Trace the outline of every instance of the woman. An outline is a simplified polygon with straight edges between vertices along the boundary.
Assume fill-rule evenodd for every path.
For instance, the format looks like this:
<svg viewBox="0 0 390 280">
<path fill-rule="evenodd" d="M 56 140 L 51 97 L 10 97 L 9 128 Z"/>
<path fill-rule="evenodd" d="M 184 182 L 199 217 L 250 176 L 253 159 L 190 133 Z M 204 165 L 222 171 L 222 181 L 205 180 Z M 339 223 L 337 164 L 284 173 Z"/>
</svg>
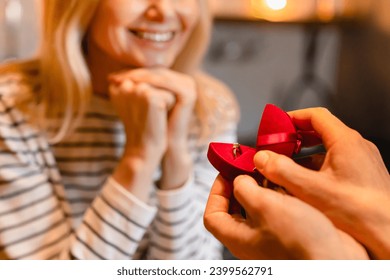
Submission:
<svg viewBox="0 0 390 280">
<path fill-rule="evenodd" d="M 211 21 L 207 8 L 207 0 L 92 0 L 78 1 L 44 0 L 43 32 L 40 56 L 34 60 L 6 65 L 1 69 L 0 101 L 0 146 L 0 245 L 3 258 L 22 259 L 53 259 L 57 258 L 88 259 L 210 259 L 221 257 L 221 247 L 203 227 L 202 216 L 210 185 L 216 175 L 205 158 L 208 141 L 234 141 L 238 112 L 236 102 L 226 87 L 199 70 L 199 64 L 207 45 Z"/>
</svg>

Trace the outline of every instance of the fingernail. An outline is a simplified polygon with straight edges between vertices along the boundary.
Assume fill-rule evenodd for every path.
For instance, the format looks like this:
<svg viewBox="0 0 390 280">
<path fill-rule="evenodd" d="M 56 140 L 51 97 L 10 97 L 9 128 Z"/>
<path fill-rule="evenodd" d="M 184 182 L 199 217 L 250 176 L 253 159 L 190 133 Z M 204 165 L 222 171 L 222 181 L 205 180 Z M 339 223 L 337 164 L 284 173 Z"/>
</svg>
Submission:
<svg viewBox="0 0 390 280">
<path fill-rule="evenodd" d="M 260 151 L 256 154 L 255 159 L 255 164 L 257 168 L 261 171 L 265 166 L 267 163 L 269 159 L 269 154 L 267 152 L 263 151 Z"/>
<path fill-rule="evenodd" d="M 247 175 L 239 175 L 233 180 L 236 181 L 241 181 L 246 179 L 247 177 Z"/>
<path fill-rule="evenodd" d="M 248 176 L 246 175 L 241 175 L 237 176 L 234 180 L 234 184 L 243 184 L 243 182 L 245 182 L 248 178 Z"/>
</svg>

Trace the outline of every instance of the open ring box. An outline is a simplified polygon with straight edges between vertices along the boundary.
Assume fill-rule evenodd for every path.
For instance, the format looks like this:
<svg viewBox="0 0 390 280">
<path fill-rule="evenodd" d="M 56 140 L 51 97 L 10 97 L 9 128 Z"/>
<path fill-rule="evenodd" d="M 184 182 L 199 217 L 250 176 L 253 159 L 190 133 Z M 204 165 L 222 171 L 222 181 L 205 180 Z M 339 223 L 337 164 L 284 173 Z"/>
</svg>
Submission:
<svg viewBox="0 0 390 280">
<path fill-rule="evenodd" d="M 265 180 L 264 176 L 257 171 L 254 164 L 253 159 L 256 153 L 261 150 L 268 150 L 291 157 L 295 157 L 300 154 L 302 148 L 320 146 L 322 143 L 320 136 L 314 131 L 304 131 L 297 129 L 289 115 L 281 109 L 276 106 L 271 104 L 267 104 L 263 112 L 258 131 L 256 144 L 255 148 L 249 146 L 241 145 L 237 143 L 224 143 L 210 142 L 207 156 L 210 162 L 220 173 L 224 179 L 232 182 L 234 178 L 240 175 L 251 175 L 260 185 L 264 185 Z M 271 187 L 272 183 L 267 187 Z"/>
</svg>

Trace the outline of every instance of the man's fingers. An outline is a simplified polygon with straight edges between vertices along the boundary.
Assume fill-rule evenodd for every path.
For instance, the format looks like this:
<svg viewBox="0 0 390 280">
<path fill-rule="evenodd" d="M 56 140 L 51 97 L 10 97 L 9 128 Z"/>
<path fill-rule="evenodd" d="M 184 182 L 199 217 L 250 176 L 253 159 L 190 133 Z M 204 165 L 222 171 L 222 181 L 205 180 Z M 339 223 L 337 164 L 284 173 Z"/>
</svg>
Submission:
<svg viewBox="0 0 390 280">
<path fill-rule="evenodd" d="M 229 203 L 232 193 L 232 189 L 228 182 L 227 181 L 223 179 L 221 175 L 219 175 L 216 179 L 211 189 L 206 207 L 205 212 L 205 216 L 211 214 L 218 212 L 226 212 L 226 214 L 229 210 Z"/>
<path fill-rule="evenodd" d="M 298 129 L 307 131 L 312 130 L 316 131 L 321 137 L 323 141 L 326 148 L 330 147 L 334 143 L 342 138 L 345 133 L 348 133 L 353 130 L 348 127 L 336 117 L 328 110 L 324 108 L 311 108 L 293 111 L 288 113 L 292 119 L 295 125 Z"/>
<path fill-rule="evenodd" d="M 240 232 L 246 228 L 245 221 L 237 215 L 233 215 L 229 214 L 229 206 L 232 193 L 231 185 L 219 175 L 215 181 L 211 190 L 204 214 L 204 225 L 215 237 L 223 243 L 229 244 L 235 240 L 240 236 Z"/>
<path fill-rule="evenodd" d="M 258 185 L 256 181 L 252 177 L 245 175 L 239 176 L 234 180 L 234 194 L 237 200 L 242 206 L 244 208 L 248 218 L 253 222 L 256 221 L 261 222 L 266 215 L 278 208 L 282 194 L 262 187 Z"/>
<path fill-rule="evenodd" d="M 327 188 L 327 184 L 323 182 L 324 177 L 319 175 L 317 171 L 314 171 L 301 166 L 288 157 L 274 153 L 270 151 L 259 151 L 254 158 L 254 162 L 257 169 L 262 174 L 269 180 L 276 184 L 284 187 L 292 194 L 305 200 L 312 197 L 320 198 L 322 196 L 328 196 L 331 189 Z"/>
</svg>

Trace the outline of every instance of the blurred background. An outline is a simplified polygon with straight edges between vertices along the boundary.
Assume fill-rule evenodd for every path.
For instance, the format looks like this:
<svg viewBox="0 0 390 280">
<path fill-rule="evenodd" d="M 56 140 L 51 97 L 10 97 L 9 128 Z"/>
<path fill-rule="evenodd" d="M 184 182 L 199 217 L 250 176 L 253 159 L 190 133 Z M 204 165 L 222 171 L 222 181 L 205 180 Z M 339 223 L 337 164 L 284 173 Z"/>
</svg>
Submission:
<svg viewBox="0 0 390 280">
<path fill-rule="evenodd" d="M 242 113 L 238 132 L 240 144 L 254 145 L 259 122 L 263 108 L 266 103 L 272 103 L 288 110 L 314 106 L 325 106 L 350 126 L 356 129 L 378 146 L 389 168 L 390 164 L 390 74 L 390 0 L 209 0 L 212 5 L 215 21 L 211 44 L 204 65 L 205 69 L 229 85 L 236 95 L 240 104 Z M 39 0 L 0 0 L 0 61 L 33 56 L 36 51 L 39 38 Z"/>
</svg>

